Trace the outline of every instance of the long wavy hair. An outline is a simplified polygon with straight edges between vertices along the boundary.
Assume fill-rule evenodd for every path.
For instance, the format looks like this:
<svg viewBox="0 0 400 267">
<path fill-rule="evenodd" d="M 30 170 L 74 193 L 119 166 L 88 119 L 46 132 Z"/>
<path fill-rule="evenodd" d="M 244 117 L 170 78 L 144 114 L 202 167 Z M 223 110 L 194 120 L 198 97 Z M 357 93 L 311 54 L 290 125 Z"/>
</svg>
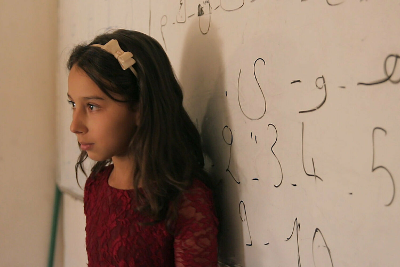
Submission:
<svg viewBox="0 0 400 267">
<path fill-rule="evenodd" d="M 135 167 L 135 171 L 133 179 L 139 211 L 147 213 L 156 222 L 166 220 L 167 229 L 171 230 L 172 223 L 176 220 L 179 201 L 183 191 L 189 187 L 194 179 L 199 179 L 207 184 L 208 176 L 204 169 L 204 161 L 199 133 L 183 107 L 183 94 L 180 86 L 175 76 L 170 62 L 161 45 L 154 38 L 139 32 L 121 29 L 97 36 L 91 43 L 78 45 L 73 49 L 67 64 L 69 71 L 75 65 L 83 70 L 97 85 L 105 94 L 115 101 L 127 102 L 131 108 L 138 108 L 139 114 L 139 124 L 137 130 L 132 137 L 129 147 L 133 154 L 133 163 Z M 136 62 L 133 66 L 137 73 L 137 77 L 129 70 L 123 70 L 113 55 L 91 44 L 104 44 L 113 39 L 117 39 L 122 50 L 131 52 Z M 104 161 L 96 162 L 91 171 L 94 175 L 101 171 L 112 162 L 111 158 Z M 82 151 L 75 166 L 76 176 L 79 168 L 86 174 L 83 165 L 88 156 L 86 151 Z M 140 183 L 142 190 L 137 190 Z M 118 99 L 112 97 L 118 94 Z"/>
</svg>

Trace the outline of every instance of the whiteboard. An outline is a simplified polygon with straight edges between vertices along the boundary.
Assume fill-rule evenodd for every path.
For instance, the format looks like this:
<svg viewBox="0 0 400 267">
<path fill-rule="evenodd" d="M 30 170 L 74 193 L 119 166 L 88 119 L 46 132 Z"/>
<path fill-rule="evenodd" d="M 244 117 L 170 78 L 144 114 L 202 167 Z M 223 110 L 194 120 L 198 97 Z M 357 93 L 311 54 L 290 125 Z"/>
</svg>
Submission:
<svg viewBox="0 0 400 267">
<path fill-rule="evenodd" d="M 184 91 L 184 106 L 201 133 L 209 170 L 216 184 L 221 230 L 219 251 L 221 263 L 234 266 L 397 266 L 400 261 L 400 198 L 398 194 L 400 179 L 400 72 L 399 1 L 335 0 L 280 1 L 276 0 L 208 0 L 204 1 L 174 0 L 69 1 L 61 0 L 59 6 L 59 57 L 57 97 L 58 105 L 58 183 L 63 190 L 81 198 L 83 192 L 76 184 L 73 166 L 79 153 L 75 138 L 69 131 L 71 115 L 65 100 L 68 73 L 65 66 L 71 47 L 113 28 L 127 28 L 150 34 L 165 48 Z M 82 187 L 86 178 L 80 175 Z"/>
</svg>

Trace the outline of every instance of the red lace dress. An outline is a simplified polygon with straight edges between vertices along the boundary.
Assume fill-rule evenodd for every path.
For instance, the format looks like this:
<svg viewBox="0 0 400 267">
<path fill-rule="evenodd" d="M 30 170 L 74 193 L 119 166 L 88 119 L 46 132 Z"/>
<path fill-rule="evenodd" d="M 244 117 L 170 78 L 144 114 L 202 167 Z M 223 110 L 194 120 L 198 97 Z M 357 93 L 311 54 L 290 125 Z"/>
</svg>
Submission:
<svg viewBox="0 0 400 267">
<path fill-rule="evenodd" d="M 94 177 L 90 176 L 85 184 L 84 201 L 84 210 L 86 217 L 86 247 L 88 255 L 88 267 L 107 266 L 116 266 L 120 267 L 135 266 L 188 266 L 192 267 L 199 266 L 217 266 L 217 229 L 218 221 L 215 215 L 211 192 L 202 182 L 195 180 L 192 186 L 183 194 L 183 200 L 179 209 L 178 216 L 175 226 L 175 234 L 171 235 L 167 231 L 164 222 L 150 225 L 145 225 L 138 223 L 150 220 L 135 210 L 135 198 L 133 190 L 122 190 L 113 188 L 108 185 L 108 178 L 114 166 L 110 165 Z"/>
</svg>

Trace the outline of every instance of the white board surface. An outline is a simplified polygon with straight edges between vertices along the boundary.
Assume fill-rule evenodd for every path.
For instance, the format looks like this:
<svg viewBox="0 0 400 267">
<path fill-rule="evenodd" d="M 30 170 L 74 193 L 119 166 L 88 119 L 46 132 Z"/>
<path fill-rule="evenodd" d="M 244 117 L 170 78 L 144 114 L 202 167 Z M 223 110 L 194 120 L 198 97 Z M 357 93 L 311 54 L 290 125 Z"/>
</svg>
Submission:
<svg viewBox="0 0 400 267">
<path fill-rule="evenodd" d="M 94 1 L 60 0 L 58 92 L 58 184 L 66 192 L 82 198 L 82 191 L 75 182 L 74 165 L 79 152 L 75 137 L 68 131 L 71 115 L 66 102 L 67 82 L 66 60 L 72 47 L 110 29 L 123 28 L 137 30 L 152 35 L 165 48 L 184 91 L 184 105 L 201 133 L 205 152 L 209 159 L 209 170 L 218 185 L 218 201 L 221 211 L 220 260 L 226 264 L 244 266 L 398 266 L 400 261 L 400 198 L 398 194 L 400 181 L 400 34 L 400 1 L 352 0 L 309 0 L 305 1 L 249 0 L 170 1 L 152 0 Z"/>
</svg>

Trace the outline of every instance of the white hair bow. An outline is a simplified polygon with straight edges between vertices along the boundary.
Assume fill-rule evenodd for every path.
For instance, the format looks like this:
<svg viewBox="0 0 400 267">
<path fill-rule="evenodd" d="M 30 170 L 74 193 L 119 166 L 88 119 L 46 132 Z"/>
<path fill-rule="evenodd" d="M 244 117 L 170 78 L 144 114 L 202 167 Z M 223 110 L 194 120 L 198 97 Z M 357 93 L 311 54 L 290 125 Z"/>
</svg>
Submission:
<svg viewBox="0 0 400 267">
<path fill-rule="evenodd" d="M 133 59 L 133 54 L 130 52 L 125 52 L 121 49 L 117 40 L 112 38 L 109 42 L 104 45 L 97 44 L 93 44 L 93 46 L 99 47 L 105 50 L 113 55 L 119 62 L 123 70 L 130 69 L 137 78 L 137 73 L 132 66 L 132 65 L 136 63 L 135 59 Z"/>
</svg>

